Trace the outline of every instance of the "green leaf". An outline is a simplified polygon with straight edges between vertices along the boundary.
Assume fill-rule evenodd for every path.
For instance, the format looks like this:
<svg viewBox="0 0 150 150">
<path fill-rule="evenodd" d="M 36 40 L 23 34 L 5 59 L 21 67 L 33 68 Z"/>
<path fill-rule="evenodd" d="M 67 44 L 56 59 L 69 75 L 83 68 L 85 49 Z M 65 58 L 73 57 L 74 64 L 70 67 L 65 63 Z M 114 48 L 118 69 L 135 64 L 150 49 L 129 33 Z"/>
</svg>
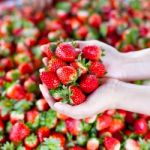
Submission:
<svg viewBox="0 0 150 150">
<path fill-rule="evenodd" d="M 100 27 L 100 34 L 103 36 L 101 37 L 106 37 L 107 33 L 107 26 L 104 22 Z"/>
<path fill-rule="evenodd" d="M 141 8 L 141 4 L 140 0 L 129 0 L 129 4 L 132 8 L 136 10 L 140 10 Z"/>
<path fill-rule="evenodd" d="M 1 148 L 1 150 L 15 150 L 15 147 L 13 143 L 12 142 L 8 142 L 8 140 Z"/>
<path fill-rule="evenodd" d="M 69 12 L 71 8 L 71 6 L 69 2 L 58 2 L 56 5 L 56 9 L 66 11 L 64 12 Z"/>
<path fill-rule="evenodd" d="M 14 106 L 14 109 L 17 110 L 24 111 L 29 110 L 32 105 L 32 103 L 28 101 L 24 100 L 20 100 L 22 101 L 18 101 Z"/>
<path fill-rule="evenodd" d="M 63 133 L 66 129 L 66 125 L 65 121 L 61 120 L 60 120 L 56 127 L 56 130 L 54 131 L 58 132 L 62 132 Z"/>
</svg>

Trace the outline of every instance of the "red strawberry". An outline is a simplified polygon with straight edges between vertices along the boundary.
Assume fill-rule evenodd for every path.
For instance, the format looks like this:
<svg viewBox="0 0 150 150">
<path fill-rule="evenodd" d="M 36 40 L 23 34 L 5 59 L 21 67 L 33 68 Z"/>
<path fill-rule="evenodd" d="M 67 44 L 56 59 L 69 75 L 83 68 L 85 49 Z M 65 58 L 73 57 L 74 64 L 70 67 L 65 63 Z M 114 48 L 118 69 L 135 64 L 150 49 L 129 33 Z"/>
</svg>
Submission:
<svg viewBox="0 0 150 150">
<path fill-rule="evenodd" d="M 71 118 L 67 119 L 66 120 L 66 125 L 68 132 L 72 133 L 71 134 L 76 136 L 77 135 L 81 132 L 82 129 L 81 122 L 80 120 L 76 120 Z"/>
<path fill-rule="evenodd" d="M 55 73 L 52 73 L 49 71 L 45 72 L 41 72 L 40 74 L 40 77 L 43 83 L 50 89 L 54 89 L 58 88 L 58 87 L 60 84 L 60 82 L 58 78 Z"/>
<path fill-rule="evenodd" d="M 37 110 L 29 110 L 28 112 L 27 110 L 26 117 L 26 121 L 32 123 L 33 124 L 36 120 L 37 116 L 38 118 L 40 114 L 39 113 Z"/>
<path fill-rule="evenodd" d="M 65 62 L 58 58 L 54 57 L 52 57 L 48 62 L 48 70 L 51 72 L 56 72 L 57 69 L 66 65 Z"/>
<path fill-rule="evenodd" d="M 14 124 L 18 121 L 23 121 L 25 117 L 25 114 L 23 112 L 17 111 L 12 111 L 10 114 L 10 121 L 13 125 Z"/>
<path fill-rule="evenodd" d="M 89 69 L 90 71 L 90 73 L 94 74 L 98 77 L 103 77 L 106 72 L 105 66 L 100 62 L 98 61 L 94 62 L 92 62 Z"/>
<path fill-rule="evenodd" d="M 30 133 L 30 129 L 28 128 L 29 127 L 24 124 L 25 123 L 18 122 L 13 126 L 12 127 L 12 128 L 10 132 L 10 140 L 14 142 L 19 142 L 29 135 Z"/>
<path fill-rule="evenodd" d="M 14 66 L 13 62 L 11 58 L 7 57 L 8 58 L 4 58 L 0 60 L 0 64 L 7 70 L 8 69 L 12 69 Z"/>
<path fill-rule="evenodd" d="M 43 52 L 46 56 L 47 57 L 49 58 L 47 59 L 51 59 L 53 55 L 53 53 L 51 49 L 50 48 L 50 43 L 46 44 L 45 44 L 41 46 Z"/>
<path fill-rule="evenodd" d="M 57 46 L 59 47 L 57 47 L 55 52 L 56 56 L 64 61 L 69 62 L 74 61 L 76 57 L 76 53 L 75 48 L 70 44 L 66 43 L 62 43 Z"/>
<path fill-rule="evenodd" d="M 45 111 L 49 109 L 49 106 L 45 99 L 40 99 L 36 101 L 36 106 L 39 111 Z"/>
<path fill-rule="evenodd" d="M 65 85 L 66 85 L 75 81 L 76 81 L 77 77 L 77 71 L 73 68 L 75 67 L 68 66 L 64 66 L 58 69 L 57 70 L 56 72 L 58 77 L 62 84 L 63 83 Z"/>
<path fill-rule="evenodd" d="M 107 150 L 120 150 L 121 144 L 120 146 L 120 142 L 116 139 L 112 137 L 106 137 L 104 140 L 104 145 L 106 149 Z"/>
<path fill-rule="evenodd" d="M 118 119 L 113 119 L 110 126 L 108 130 L 110 131 L 108 132 L 114 133 L 120 131 L 124 128 L 124 122 L 122 120 Z"/>
<path fill-rule="evenodd" d="M 3 132 L 4 130 L 4 122 L 3 124 L 2 120 L 0 120 L 0 132 Z M 1 119 L 1 118 L 0 117 L 0 119 Z"/>
<path fill-rule="evenodd" d="M 80 104 L 84 102 L 86 98 L 82 91 L 81 91 L 79 87 L 75 86 L 71 86 L 70 88 L 71 94 L 70 99 L 71 97 L 71 104 L 76 105 Z"/>
<path fill-rule="evenodd" d="M 127 112 L 125 119 L 126 122 L 130 124 L 134 123 L 135 119 L 138 117 L 136 113 L 131 112 Z"/>
<path fill-rule="evenodd" d="M 50 137 L 48 138 L 53 139 L 59 140 L 60 146 L 60 147 L 64 147 L 65 145 L 66 140 L 63 134 L 59 133 L 52 133 L 54 134 L 50 135 Z"/>
<path fill-rule="evenodd" d="M 38 139 L 36 135 L 32 134 L 28 136 L 24 139 L 24 144 L 27 148 L 34 149 L 38 144 Z"/>
<path fill-rule="evenodd" d="M 99 140 L 96 138 L 90 138 L 87 143 L 86 148 L 87 146 L 87 150 L 97 150 L 99 147 Z"/>
<path fill-rule="evenodd" d="M 80 83 L 80 86 L 81 90 L 82 90 L 86 93 L 90 93 L 97 89 L 99 85 L 99 82 L 95 75 L 84 75 L 81 79 L 79 85 Z"/>
<path fill-rule="evenodd" d="M 37 85 L 35 81 L 33 79 L 29 78 L 30 79 L 27 79 L 24 83 L 25 90 L 29 92 L 36 92 L 37 90 Z"/>
<path fill-rule="evenodd" d="M 40 127 L 37 131 L 37 135 L 40 142 L 43 142 L 45 140 L 43 139 L 49 137 L 50 133 L 50 129 L 48 127 L 44 126 L 42 127 Z"/>
<path fill-rule="evenodd" d="M 87 36 L 88 32 L 88 28 L 85 26 L 81 26 L 81 27 L 77 29 L 76 34 L 77 38 L 82 39 L 83 39 Z"/>
<path fill-rule="evenodd" d="M 142 119 L 137 119 L 134 124 L 134 132 L 139 135 L 141 135 L 145 134 L 148 130 L 148 125 L 145 119 L 141 118 Z"/>
<path fill-rule="evenodd" d="M 145 140 L 150 140 L 150 131 L 148 131 L 144 137 Z"/>
<path fill-rule="evenodd" d="M 99 60 L 101 56 L 102 51 L 98 46 L 92 45 L 88 45 L 90 46 L 85 46 L 82 50 L 83 54 L 83 58 L 84 57 L 87 59 L 94 61 Z"/>
<path fill-rule="evenodd" d="M 127 139 L 125 143 L 125 149 L 128 150 L 140 150 L 141 149 L 140 146 L 137 141 L 136 141 L 132 139 Z"/>
<path fill-rule="evenodd" d="M 24 88 L 19 84 L 15 84 L 13 85 L 7 89 L 6 93 L 8 97 L 13 99 L 20 100 L 25 98 L 26 94 Z"/>
<path fill-rule="evenodd" d="M 111 125 L 112 119 L 112 117 L 107 115 L 102 115 L 97 118 L 96 127 L 97 130 L 100 131 L 107 128 Z"/>
<path fill-rule="evenodd" d="M 101 16 L 99 14 L 95 13 L 91 15 L 89 19 L 89 23 L 92 27 L 99 28 L 101 24 Z"/>
<path fill-rule="evenodd" d="M 19 65 L 19 70 L 21 74 L 28 74 L 33 73 L 33 65 L 30 63 L 25 62 Z"/>
</svg>

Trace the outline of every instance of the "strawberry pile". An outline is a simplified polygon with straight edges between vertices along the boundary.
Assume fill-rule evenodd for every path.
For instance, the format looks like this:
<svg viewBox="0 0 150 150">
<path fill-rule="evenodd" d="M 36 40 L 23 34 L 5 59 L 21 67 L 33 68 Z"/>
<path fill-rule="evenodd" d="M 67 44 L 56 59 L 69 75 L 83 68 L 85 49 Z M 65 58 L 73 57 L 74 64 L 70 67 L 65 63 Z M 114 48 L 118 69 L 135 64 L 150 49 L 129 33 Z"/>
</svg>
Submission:
<svg viewBox="0 0 150 150">
<path fill-rule="evenodd" d="M 77 44 L 73 43 L 72 44 L 66 43 L 61 43 L 57 44 L 51 44 L 48 46 L 46 45 L 44 49 L 44 53 L 45 53 L 48 59 L 48 65 L 44 68 L 45 70 L 41 72 L 40 77 L 43 83 L 47 86 L 50 91 L 50 93 L 52 96 L 56 101 L 60 101 L 68 103 L 72 105 L 77 105 L 82 103 L 86 100 L 86 96 L 96 90 L 100 84 L 100 79 L 105 75 L 106 71 L 105 67 L 100 60 L 101 59 L 102 51 L 98 46 L 92 45 L 86 46 L 82 49 L 78 48 Z"/>
<path fill-rule="evenodd" d="M 81 68 L 80 73 L 84 73 L 86 66 L 80 65 L 82 59 L 76 63 L 66 61 L 62 59 L 54 58 L 50 50 L 46 55 L 41 49 L 41 45 L 61 41 L 71 41 L 93 39 L 101 40 L 115 47 L 120 51 L 127 52 L 138 50 L 150 47 L 150 28 L 149 30 L 150 17 L 149 12 L 150 0 L 130 0 L 126 1 L 116 0 L 81 0 L 59 1 L 56 0 L 51 8 L 47 10 L 34 12 L 31 6 L 25 6 L 20 9 L 13 8 L 2 12 L 0 22 L 0 150 L 88 150 L 95 150 L 99 149 L 112 150 L 150 150 L 150 116 L 135 113 L 122 110 L 108 110 L 98 115 L 88 118 L 80 120 L 76 120 L 63 115 L 56 112 L 49 107 L 37 86 L 41 83 L 38 69 L 43 67 L 42 61 L 42 57 L 47 56 L 49 60 L 49 64 L 46 69 L 51 72 L 55 72 L 55 68 L 59 66 L 64 67 L 69 65 L 77 70 L 78 66 Z M 93 77 L 99 78 L 99 73 L 95 72 L 97 66 L 100 63 L 92 60 L 90 64 L 86 62 L 88 70 L 88 74 Z M 56 99 L 60 100 L 58 94 L 52 92 L 57 89 L 53 89 L 51 93 Z M 135 84 L 143 84 L 143 81 L 136 81 Z M 70 88 L 75 93 L 79 88 Z M 53 68 L 51 68 L 51 64 L 59 64 Z M 49 50 L 54 49 L 50 45 Z M 82 89 L 82 93 L 88 94 Z M 80 58 L 76 56 L 76 61 Z M 60 85 L 62 84 L 59 78 Z M 81 86 L 75 84 L 74 86 Z M 85 88 L 84 84 L 81 85 Z M 50 73 L 52 77 L 54 75 Z"/>
</svg>

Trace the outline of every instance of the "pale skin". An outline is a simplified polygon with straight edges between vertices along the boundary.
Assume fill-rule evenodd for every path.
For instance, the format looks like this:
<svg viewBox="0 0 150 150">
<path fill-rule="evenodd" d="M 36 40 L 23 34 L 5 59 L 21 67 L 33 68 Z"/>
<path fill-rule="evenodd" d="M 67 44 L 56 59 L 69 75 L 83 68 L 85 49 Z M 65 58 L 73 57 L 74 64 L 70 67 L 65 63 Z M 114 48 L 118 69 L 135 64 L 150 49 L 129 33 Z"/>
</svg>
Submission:
<svg viewBox="0 0 150 150">
<path fill-rule="evenodd" d="M 150 115 L 150 86 L 144 85 L 136 85 L 125 82 L 128 81 L 143 80 L 150 79 L 150 49 L 145 49 L 140 51 L 127 53 L 128 54 L 118 52 L 116 49 L 104 43 L 94 40 L 90 41 L 77 41 L 81 49 L 87 45 L 96 45 L 100 47 L 104 50 L 105 56 L 101 58 L 107 70 L 106 78 L 101 86 L 89 96 L 85 102 L 79 105 L 73 106 L 59 102 L 55 102 L 49 94 L 47 87 L 43 84 L 40 85 L 40 89 L 44 97 L 52 109 L 57 111 L 68 116 L 76 119 L 80 119 L 92 116 L 100 113 L 106 110 L 111 109 L 123 109 L 129 111 Z M 47 62 L 47 58 L 44 58 L 43 61 L 46 66 Z"/>
</svg>

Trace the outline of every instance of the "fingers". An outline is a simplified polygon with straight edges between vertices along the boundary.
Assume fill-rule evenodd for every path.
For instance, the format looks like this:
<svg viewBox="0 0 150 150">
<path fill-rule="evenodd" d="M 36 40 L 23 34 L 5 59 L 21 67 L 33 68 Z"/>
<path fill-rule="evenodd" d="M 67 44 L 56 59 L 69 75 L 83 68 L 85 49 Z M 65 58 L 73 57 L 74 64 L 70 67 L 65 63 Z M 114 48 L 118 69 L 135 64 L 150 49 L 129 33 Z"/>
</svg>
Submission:
<svg viewBox="0 0 150 150">
<path fill-rule="evenodd" d="M 45 86 L 47 85 L 41 84 L 39 85 L 40 91 L 41 91 L 43 96 L 51 108 L 54 108 L 54 101 L 52 97 L 50 95 L 47 87 Z"/>
</svg>

